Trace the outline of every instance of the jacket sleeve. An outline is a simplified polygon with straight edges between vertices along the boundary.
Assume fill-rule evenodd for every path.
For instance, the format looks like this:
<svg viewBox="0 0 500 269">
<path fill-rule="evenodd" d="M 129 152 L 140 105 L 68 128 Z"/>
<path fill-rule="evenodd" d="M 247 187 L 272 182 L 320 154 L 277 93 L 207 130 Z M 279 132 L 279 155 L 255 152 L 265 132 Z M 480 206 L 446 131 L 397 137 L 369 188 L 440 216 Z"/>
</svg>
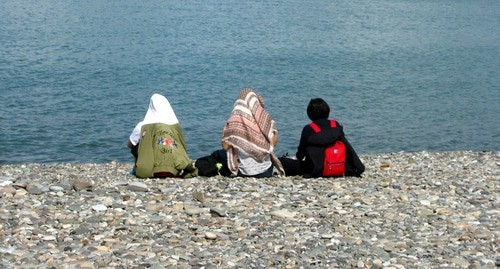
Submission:
<svg viewBox="0 0 500 269">
<path fill-rule="evenodd" d="M 323 176 L 322 175 L 324 165 L 323 160 L 324 162 L 324 147 L 320 146 L 308 146 L 306 150 L 307 150 L 308 155 L 310 156 L 310 160 L 312 164 L 312 169 L 311 174 L 307 176 L 309 177 L 313 177 L 314 178 Z"/>
<path fill-rule="evenodd" d="M 311 130 L 306 129 L 311 127 L 305 126 L 302 131 L 301 133 L 301 137 L 300 139 L 298 148 L 296 154 L 296 158 L 299 160 L 304 160 L 306 153 L 307 144 L 308 132 L 312 132 L 312 128 Z"/>
<path fill-rule="evenodd" d="M 194 177 L 198 175 L 198 170 L 191 160 L 188 155 L 185 141 L 182 129 L 179 124 L 173 127 L 176 141 L 180 144 L 173 155 L 175 164 L 174 163 L 175 168 L 178 172 L 182 172 L 182 178 L 189 178 Z"/>
<path fill-rule="evenodd" d="M 361 174 L 365 171 L 365 167 L 364 165 L 355 151 L 351 145 L 345 137 L 342 137 L 342 141 L 343 141 L 346 147 L 346 175 L 349 176 L 361 177 Z"/>
<path fill-rule="evenodd" d="M 138 156 L 135 167 L 136 169 L 136 173 L 137 177 L 142 178 L 147 178 L 152 177 L 153 173 L 155 156 L 154 155 L 154 138 L 152 133 L 150 130 L 150 126 L 144 126 L 141 130 L 144 134 L 140 141 L 138 148 Z"/>
</svg>

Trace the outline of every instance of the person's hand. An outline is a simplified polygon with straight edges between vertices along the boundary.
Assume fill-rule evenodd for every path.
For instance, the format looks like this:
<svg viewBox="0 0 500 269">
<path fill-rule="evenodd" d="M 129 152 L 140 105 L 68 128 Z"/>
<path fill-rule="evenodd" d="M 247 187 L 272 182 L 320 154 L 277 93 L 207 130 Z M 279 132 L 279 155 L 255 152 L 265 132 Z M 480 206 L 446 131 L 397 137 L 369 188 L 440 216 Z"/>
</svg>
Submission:
<svg viewBox="0 0 500 269">
<path fill-rule="evenodd" d="M 272 138 L 272 142 L 273 146 L 276 146 L 278 142 L 278 132 L 275 128 L 275 130 L 273 130 L 273 134 L 274 134 Z"/>
</svg>

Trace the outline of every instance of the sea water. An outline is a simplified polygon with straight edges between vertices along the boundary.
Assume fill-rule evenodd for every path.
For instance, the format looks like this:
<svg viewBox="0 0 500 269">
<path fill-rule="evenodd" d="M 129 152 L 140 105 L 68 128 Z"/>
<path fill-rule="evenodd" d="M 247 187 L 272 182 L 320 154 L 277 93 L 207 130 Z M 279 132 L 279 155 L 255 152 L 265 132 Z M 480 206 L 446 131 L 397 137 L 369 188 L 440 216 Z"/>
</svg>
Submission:
<svg viewBox="0 0 500 269">
<path fill-rule="evenodd" d="M 93 1 L 17 0 L 0 2 L 0 163 L 46 162 L 131 162 L 132 158 L 126 146 L 129 135 L 136 123 L 143 119 L 152 93 L 161 93 L 169 99 L 183 127 L 190 157 L 196 159 L 219 148 L 222 128 L 241 89 L 250 87 L 263 94 L 267 109 L 277 123 L 280 135 L 276 153 L 294 155 L 303 126 L 308 123 L 306 108 L 310 98 L 321 97 L 329 103 L 332 116 L 343 125 L 347 138 L 360 155 L 400 151 L 500 150 L 500 1 L 494 0 L 377 0 L 373 1 L 333 0 L 247 0 L 157 0 L 139 1 L 129 0 Z"/>
</svg>

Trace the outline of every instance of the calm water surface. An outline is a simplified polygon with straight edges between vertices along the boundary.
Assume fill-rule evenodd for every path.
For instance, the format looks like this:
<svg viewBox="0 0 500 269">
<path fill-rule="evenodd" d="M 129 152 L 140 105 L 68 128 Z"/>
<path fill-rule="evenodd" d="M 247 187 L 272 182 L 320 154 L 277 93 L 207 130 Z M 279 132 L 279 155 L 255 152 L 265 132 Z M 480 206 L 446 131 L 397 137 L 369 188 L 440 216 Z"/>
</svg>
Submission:
<svg viewBox="0 0 500 269">
<path fill-rule="evenodd" d="M 184 129 L 190 155 L 193 159 L 208 154 L 219 147 L 222 127 L 240 90 L 250 86 L 263 94 L 269 111 L 278 124 L 280 141 L 276 150 L 278 154 L 295 153 L 302 127 L 309 122 L 304 109 L 311 98 L 322 97 L 331 105 L 332 115 L 343 124 L 348 138 L 360 154 L 400 151 L 500 150 L 500 1 L 492 0 L 399 1 L 395 0 L 360 1 L 301 0 L 273 1 L 196 1 L 192 0 L 178 1 L 52 1 L 17 0 L 0 2 L 0 92 L 2 99 L 0 110 L 0 163 L 43 162 L 84 162 L 133 161 L 126 147 L 128 136 L 135 124 L 144 116 L 151 94 L 157 92 L 165 95 L 171 102 Z"/>
</svg>

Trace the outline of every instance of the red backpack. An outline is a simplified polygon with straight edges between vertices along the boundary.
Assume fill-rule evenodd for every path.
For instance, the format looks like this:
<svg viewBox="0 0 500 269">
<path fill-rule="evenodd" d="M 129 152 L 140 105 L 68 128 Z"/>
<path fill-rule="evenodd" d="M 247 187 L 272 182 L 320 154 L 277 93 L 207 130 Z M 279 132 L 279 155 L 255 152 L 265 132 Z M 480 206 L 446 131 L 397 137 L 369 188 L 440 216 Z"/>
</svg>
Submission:
<svg viewBox="0 0 500 269">
<path fill-rule="evenodd" d="M 329 145 L 325 148 L 324 156 L 325 155 L 324 161 L 324 165 L 322 175 L 324 177 L 341 177 L 345 175 L 346 150 L 345 144 L 342 141 L 338 140 L 333 144 Z M 319 133 L 321 130 L 317 124 L 313 122 L 309 124 L 315 133 Z M 330 120 L 330 126 L 334 129 L 336 126 L 336 120 Z"/>
</svg>

